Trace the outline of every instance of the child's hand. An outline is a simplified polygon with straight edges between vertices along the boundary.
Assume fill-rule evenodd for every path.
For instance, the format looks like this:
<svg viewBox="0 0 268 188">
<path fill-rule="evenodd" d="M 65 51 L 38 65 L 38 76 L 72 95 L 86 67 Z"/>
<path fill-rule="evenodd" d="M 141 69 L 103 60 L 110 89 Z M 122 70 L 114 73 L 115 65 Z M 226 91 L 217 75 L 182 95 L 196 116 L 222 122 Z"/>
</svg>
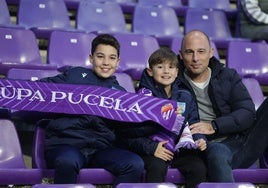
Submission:
<svg viewBox="0 0 268 188">
<path fill-rule="evenodd" d="M 207 147 L 206 141 L 202 138 L 197 140 L 196 139 L 195 143 L 197 147 L 200 151 L 204 151 Z"/>
<path fill-rule="evenodd" d="M 173 153 L 164 146 L 167 142 L 168 144 L 168 141 L 161 141 L 163 142 L 159 142 L 154 154 L 154 156 L 159 158 L 165 161 L 171 161 L 173 158 Z"/>
</svg>

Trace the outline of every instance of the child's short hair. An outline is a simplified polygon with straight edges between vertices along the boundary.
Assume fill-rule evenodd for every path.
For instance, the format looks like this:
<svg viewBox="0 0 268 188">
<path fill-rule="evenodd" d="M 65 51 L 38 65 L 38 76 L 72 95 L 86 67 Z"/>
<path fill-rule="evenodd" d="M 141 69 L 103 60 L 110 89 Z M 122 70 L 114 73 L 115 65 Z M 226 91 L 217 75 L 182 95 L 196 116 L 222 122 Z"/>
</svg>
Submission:
<svg viewBox="0 0 268 188">
<path fill-rule="evenodd" d="M 170 48 L 166 47 L 162 47 L 157 50 L 153 52 L 149 58 L 148 63 L 149 61 L 149 67 L 151 68 L 156 65 L 162 63 L 166 61 L 172 63 L 170 64 L 174 64 L 177 68 L 178 66 L 178 60 L 177 56 Z"/>
<path fill-rule="evenodd" d="M 96 49 L 99 44 L 110 45 L 114 47 L 117 51 L 118 58 L 120 55 L 120 44 L 117 39 L 113 36 L 109 34 L 101 34 L 99 35 L 93 39 L 91 49 L 91 54 L 93 55 Z"/>
</svg>

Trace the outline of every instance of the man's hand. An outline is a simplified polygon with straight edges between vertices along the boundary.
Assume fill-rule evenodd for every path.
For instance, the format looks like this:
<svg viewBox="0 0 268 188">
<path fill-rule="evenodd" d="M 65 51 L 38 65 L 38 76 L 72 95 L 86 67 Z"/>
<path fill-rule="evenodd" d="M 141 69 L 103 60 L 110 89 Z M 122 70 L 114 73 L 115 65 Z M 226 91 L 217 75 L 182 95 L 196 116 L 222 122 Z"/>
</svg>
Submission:
<svg viewBox="0 0 268 188">
<path fill-rule="evenodd" d="M 215 132 L 213 128 L 211 123 L 205 122 L 199 122 L 194 124 L 193 124 L 189 126 L 190 129 L 192 134 L 201 133 L 199 134 L 211 135 L 215 133 Z"/>
<path fill-rule="evenodd" d="M 166 149 L 164 145 L 169 142 L 167 141 L 161 141 L 163 142 L 159 142 L 154 154 L 154 156 L 162 159 L 165 161 L 169 161 L 173 159 L 173 154 L 170 150 Z"/>
</svg>

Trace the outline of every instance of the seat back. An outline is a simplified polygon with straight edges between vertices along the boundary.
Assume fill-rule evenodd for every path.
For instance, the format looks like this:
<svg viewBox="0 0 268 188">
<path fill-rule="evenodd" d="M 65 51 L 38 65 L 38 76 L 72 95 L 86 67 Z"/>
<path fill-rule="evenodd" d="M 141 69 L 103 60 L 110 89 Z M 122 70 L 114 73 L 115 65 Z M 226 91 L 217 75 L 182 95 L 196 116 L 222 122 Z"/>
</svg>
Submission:
<svg viewBox="0 0 268 188">
<path fill-rule="evenodd" d="M 37 40 L 33 32 L 29 30 L 20 29 L 12 28 L 0 28 L 0 62 L 17 63 L 27 63 L 36 62 L 41 63 L 41 58 L 37 42 Z"/>
<path fill-rule="evenodd" d="M 49 70 L 31 69 L 25 69 L 15 68 L 11 68 L 8 72 L 7 77 L 8 79 L 12 79 L 27 80 L 34 81 L 38 80 L 42 78 L 48 77 L 55 76 L 60 73 L 59 71 L 55 70 Z"/>
<path fill-rule="evenodd" d="M 262 86 L 262 84 L 266 84 L 267 86 L 268 76 L 268 60 L 266 56 L 267 53 L 268 55 L 268 47 L 267 43 L 263 42 L 247 42 L 231 41 L 228 48 L 226 61 L 227 65 L 227 67 L 236 69 L 239 74 L 244 77 L 253 77 L 257 79 L 260 83 Z"/>
<path fill-rule="evenodd" d="M 161 37 L 166 36 L 175 37 L 182 36 L 182 33 L 180 29 L 180 25 L 175 11 L 173 8 L 166 6 L 143 6 L 139 4 L 138 4 L 135 9 L 132 22 L 132 31 L 135 33 L 139 34 L 152 35 L 157 37 Z"/>
<path fill-rule="evenodd" d="M 120 63 L 117 71 L 121 71 L 126 73 L 130 75 L 133 80 L 139 80 L 142 72 L 147 66 L 148 62 L 148 60 L 151 54 L 160 47 L 157 41 L 154 37 L 136 34 L 131 33 L 127 34 L 120 34 L 118 33 L 114 35 L 118 40 L 119 41 L 121 46 L 120 59 Z"/>
<path fill-rule="evenodd" d="M 33 0 L 35 1 L 29 0 L 20 0 L 17 19 L 17 24 L 24 27 L 28 29 L 34 29 L 35 32 L 38 37 L 44 37 L 42 36 L 48 37 L 46 36 L 50 34 L 51 30 L 62 29 L 71 29 L 70 20 L 67 8 L 65 2 L 62 0 Z M 49 34 L 45 35 L 46 34 L 42 35 L 45 29 L 45 32 L 49 32 Z"/>
<path fill-rule="evenodd" d="M 49 121 L 50 120 L 45 119 L 37 122 L 34 133 L 32 153 L 32 167 L 34 168 L 47 169 L 46 162 L 44 158 L 44 151 L 45 133 L 45 128 Z"/>
<path fill-rule="evenodd" d="M 117 73 L 113 74 L 115 75 L 117 80 L 122 87 L 123 87 L 129 92 L 135 93 L 135 89 L 134 84 L 131 77 L 128 74 L 124 73 Z"/>
<path fill-rule="evenodd" d="M 10 120 L 0 119 L 0 129 L 1 127 L 0 136 L 0 163 L 0 168 L 26 168 L 24 161 L 19 139 L 14 123 Z"/>
<path fill-rule="evenodd" d="M 97 36 L 95 34 L 91 33 L 74 32 L 68 31 L 54 31 L 53 33 L 52 31 L 49 41 L 48 52 L 47 57 L 48 55 L 47 62 L 48 64 L 57 66 L 58 68 L 62 68 L 70 66 L 90 66 L 89 56 L 91 52 L 91 44 L 92 40 Z"/>
<path fill-rule="evenodd" d="M 16 65 L 19 64 L 22 66 L 26 66 L 30 64 L 42 66 L 44 65 L 42 62 L 37 42 L 37 40 L 33 32 L 29 30 L 14 28 L 0 28 L 0 73 L 5 74 L 6 74 L 8 68 L 5 67 L 11 67 Z"/>
<path fill-rule="evenodd" d="M 179 52 L 181 48 L 182 37 L 177 37 L 173 39 L 171 43 L 171 47 L 170 45 L 171 50 L 177 54 L 179 54 Z M 219 53 L 217 48 L 214 42 L 212 41 L 210 41 L 211 45 L 211 46 L 214 50 L 214 56 L 218 59 L 220 59 Z"/>
<path fill-rule="evenodd" d="M 126 22 L 121 8 L 119 4 L 115 2 L 104 1 L 102 2 L 98 2 L 90 0 L 82 0 L 79 6 L 77 11 L 76 22 L 76 29 L 88 32 L 108 33 L 121 32 L 127 32 Z"/>
<path fill-rule="evenodd" d="M 255 109 L 257 110 L 260 105 L 261 105 L 265 98 L 264 99 L 264 95 L 261 87 L 258 81 L 254 78 L 243 78 L 242 80 L 244 84 L 248 90 L 249 93 L 255 105 Z"/>
<path fill-rule="evenodd" d="M 224 12 L 219 10 L 211 10 L 195 8 L 189 8 L 187 11 L 185 19 L 184 28 L 185 33 L 189 32 L 189 31 L 198 29 L 206 33 L 210 38 L 215 39 L 226 39 L 232 38 L 232 36 L 227 18 Z"/>
<path fill-rule="evenodd" d="M 0 25 L 3 26 L 7 26 L 11 25 L 11 19 L 8 7 L 6 0 L 2 0 L 1 2 L 0 0 Z"/>
</svg>

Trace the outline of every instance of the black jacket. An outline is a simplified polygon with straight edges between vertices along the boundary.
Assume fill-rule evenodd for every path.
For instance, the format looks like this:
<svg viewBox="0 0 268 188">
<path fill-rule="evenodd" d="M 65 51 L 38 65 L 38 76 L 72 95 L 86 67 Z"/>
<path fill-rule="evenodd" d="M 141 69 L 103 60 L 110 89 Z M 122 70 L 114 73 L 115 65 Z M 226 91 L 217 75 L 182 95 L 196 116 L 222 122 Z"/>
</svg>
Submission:
<svg viewBox="0 0 268 188">
<path fill-rule="evenodd" d="M 236 134 L 240 134 L 244 135 L 244 133 L 251 128 L 255 119 L 255 109 L 254 104 L 246 88 L 243 83 L 239 74 L 233 69 L 227 68 L 214 57 L 212 57 L 209 62 L 209 66 L 212 72 L 211 79 L 209 83 L 208 94 L 213 106 L 213 109 L 216 114 L 216 118 L 214 121 L 218 128 L 218 132 L 213 138 L 220 136 L 230 136 Z M 195 93 L 188 82 L 184 77 L 184 74 L 179 74 L 180 79 L 188 88 L 195 97 Z M 182 60 L 180 63 L 180 71 L 184 73 L 184 66 Z"/>
<path fill-rule="evenodd" d="M 52 120 L 51 120 L 46 129 L 45 150 L 48 150 L 56 147 L 59 145 L 63 145 L 65 144 L 74 146 L 80 149 L 85 156 L 91 155 L 97 150 L 102 149 L 113 146 L 116 137 L 114 133 L 113 127 L 114 123 L 112 120 L 107 120 L 104 118 L 99 117 L 90 115 L 69 115 L 65 114 L 60 117 Z M 46 82 L 60 83 L 73 84 L 80 84 L 93 85 L 100 86 L 108 88 L 112 88 L 120 90 L 126 90 L 120 86 L 114 76 L 107 78 L 101 78 L 96 75 L 92 70 L 80 67 L 76 67 L 67 70 L 62 74 L 52 77 L 42 79 L 39 81 Z"/>
</svg>

